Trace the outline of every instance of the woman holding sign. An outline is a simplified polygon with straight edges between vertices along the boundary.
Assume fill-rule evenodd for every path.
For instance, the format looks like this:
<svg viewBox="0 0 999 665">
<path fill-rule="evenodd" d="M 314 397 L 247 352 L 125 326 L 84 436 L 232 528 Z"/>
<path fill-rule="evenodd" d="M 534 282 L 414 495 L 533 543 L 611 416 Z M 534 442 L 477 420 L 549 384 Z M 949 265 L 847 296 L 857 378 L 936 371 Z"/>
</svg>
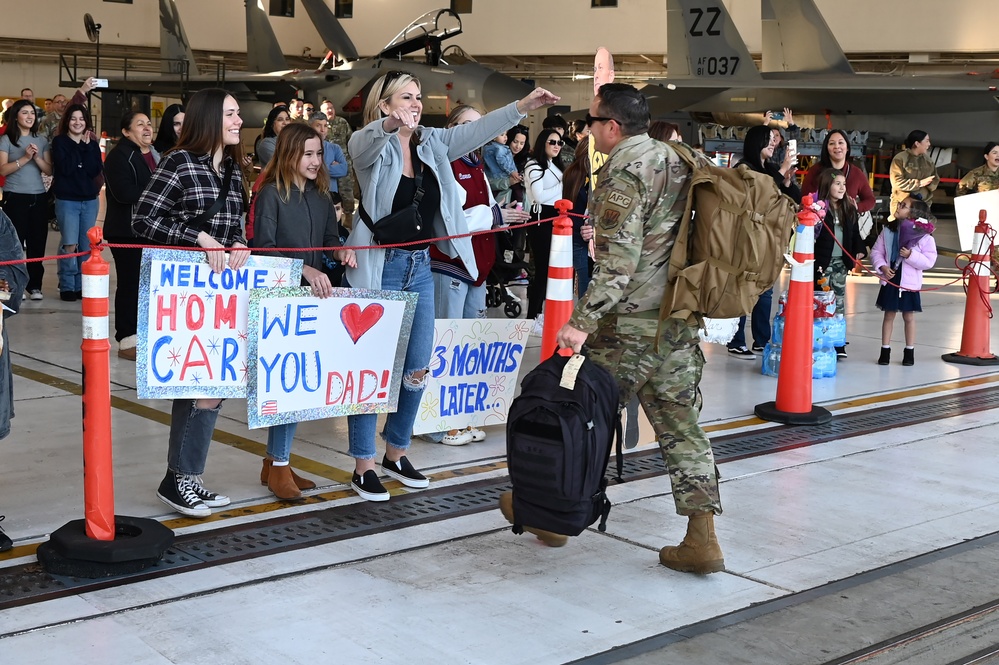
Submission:
<svg viewBox="0 0 999 665">
<path fill-rule="evenodd" d="M 358 254 L 356 268 L 347 267 L 346 277 L 353 288 L 415 291 L 419 298 L 407 346 L 397 411 L 388 415 L 382 435 L 387 444 L 381 470 L 410 488 L 426 488 L 430 481 L 415 469 L 406 457 L 427 374 L 434 334 L 434 287 L 430 269 L 429 247 L 434 238 L 467 233 L 460 188 L 451 169 L 451 162 L 488 142 L 502 131 L 515 125 L 527 112 L 558 101 L 558 97 L 540 87 L 521 100 L 490 113 L 475 122 L 446 129 L 419 126 L 423 108 L 420 81 L 405 72 L 391 71 L 375 81 L 365 107 L 365 127 L 351 135 L 349 150 L 364 200 L 359 211 L 362 223 L 355 223 L 347 245 L 360 246 L 421 241 L 401 248 L 364 250 Z M 366 500 L 383 501 L 390 499 L 375 470 L 377 414 L 349 415 L 349 454 L 356 459 L 351 488 Z M 459 257 L 472 274 L 478 275 L 469 237 L 434 242 L 447 257 Z M 412 236 L 413 226 L 390 223 L 415 206 L 422 222 Z"/>
<path fill-rule="evenodd" d="M 227 266 L 235 270 L 241 268 L 250 256 L 241 227 L 243 208 L 240 131 L 242 124 L 237 101 L 223 89 L 210 88 L 198 91 L 190 100 L 178 144 L 159 163 L 137 204 L 132 217 L 132 228 L 137 235 L 165 245 L 204 248 L 210 269 L 221 274 Z M 200 483 L 222 399 L 177 399 L 173 401 L 168 456 L 168 470 L 157 491 L 157 496 L 179 513 L 194 517 L 210 517 L 212 508 L 229 505 L 230 498 L 209 490 Z"/>
<path fill-rule="evenodd" d="M 287 126 L 277 138 L 273 158 L 261 177 L 255 205 L 255 247 L 260 249 L 298 247 L 307 248 L 340 246 L 337 215 L 330 194 L 330 180 L 324 163 L 322 137 L 313 129 L 305 124 L 294 123 Z M 297 422 L 270 426 L 268 431 L 267 456 L 264 460 L 260 480 L 281 500 L 302 500 L 301 490 L 315 488 L 315 483 L 299 476 L 292 470 L 289 461 Z M 269 256 L 303 259 L 302 285 L 311 287 L 313 294 L 321 298 L 331 297 L 333 286 L 323 268 L 323 251 L 310 250 L 301 252 L 268 252 Z M 336 250 L 334 257 L 348 266 L 356 267 L 354 250 Z"/>
</svg>

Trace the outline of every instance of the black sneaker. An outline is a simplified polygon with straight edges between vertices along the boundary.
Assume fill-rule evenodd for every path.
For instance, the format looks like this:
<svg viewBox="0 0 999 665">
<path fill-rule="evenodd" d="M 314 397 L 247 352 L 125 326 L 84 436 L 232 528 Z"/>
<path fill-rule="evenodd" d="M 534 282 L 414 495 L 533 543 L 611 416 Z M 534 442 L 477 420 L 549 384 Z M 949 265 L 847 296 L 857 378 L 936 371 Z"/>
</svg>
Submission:
<svg viewBox="0 0 999 665">
<path fill-rule="evenodd" d="M 765 346 L 765 345 L 756 344 L 754 343 L 751 349 L 754 353 L 760 353 L 764 352 Z"/>
<path fill-rule="evenodd" d="M 180 474 L 168 471 L 160 485 L 157 494 L 160 500 L 181 514 L 193 517 L 207 517 L 211 515 L 211 510 L 203 501 L 194 489 L 197 484 L 195 476 Z"/>
<path fill-rule="evenodd" d="M 355 472 L 352 477 L 351 488 L 362 498 L 369 501 L 388 501 L 390 498 L 389 492 L 385 489 L 379 480 L 377 473 L 373 470 L 366 470 L 362 477 Z"/>
<path fill-rule="evenodd" d="M 11 539 L 6 535 L 2 528 L 0 528 L 0 553 L 8 551 L 13 548 L 13 543 Z M 5 519 L 5 516 L 0 515 L 0 523 Z"/>
<path fill-rule="evenodd" d="M 737 347 L 728 347 L 728 353 L 733 356 L 740 359 L 751 360 L 756 358 L 756 355 L 745 346 L 739 346 Z"/>
<path fill-rule="evenodd" d="M 408 487 L 413 488 L 427 488 L 429 485 L 429 480 L 414 468 L 408 460 L 406 456 L 402 456 L 398 461 L 393 462 L 384 457 L 382 463 L 382 469 L 385 474 L 397 480 Z"/>
<path fill-rule="evenodd" d="M 217 508 L 229 505 L 231 501 L 229 497 L 209 490 L 203 486 L 201 478 L 195 475 L 193 478 L 194 483 L 193 488 L 195 493 L 205 505 L 211 508 Z"/>
<path fill-rule="evenodd" d="M 835 347 L 836 355 L 838 360 L 849 358 L 844 345 Z"/>
</svg>

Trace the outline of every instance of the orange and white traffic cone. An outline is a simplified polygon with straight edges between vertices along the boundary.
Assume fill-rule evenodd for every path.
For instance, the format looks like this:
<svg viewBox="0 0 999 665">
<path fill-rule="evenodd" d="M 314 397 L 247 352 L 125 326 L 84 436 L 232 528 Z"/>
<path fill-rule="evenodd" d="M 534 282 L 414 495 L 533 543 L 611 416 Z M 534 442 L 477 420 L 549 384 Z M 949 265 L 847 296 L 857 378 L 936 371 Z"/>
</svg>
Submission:
<svg viewBox="0 0 999 665">
<path fill-rule="evenodd" d="M 83 434 L 84 456 L 84 493 L 86 532 L 89 537 L 98 540 L 113 540 L 115 533 L 113 468 L 111 446 L 111 407 L 109 353 L 109 264 L 101 257 L 102 230 L 98 227 L 94 227 L 87 232 L 91 243 L 91 257 L 81 265 L 83 293 L 82 303 L 83 325 L 82 355 L 83 359 Z"/>
<path fill-rule="evenodd" d="M 979 222 L 974 231 L 973 251 L 971 263 L 967 268 L 975 274 L 967 276 L 967 295 L 961 346 L 959 352 L 941 355 L 944 362 L 982 366 L 999 364 L 999 358 L 990 352 L 990 322 L 992 311 L 989 301 L 990 265 L 993 249 L 992 234 L 990 226 L 986 223 L 987 211 L 981 209 Z"/>
<path fill-rule="evenodd" d="M 155 564 L 173 543 L 173 532 L 157 520 L 115 515 L 114 508 L 109 351 L 109 264 L 101 258 L 102 229 L 94 226 L 87 232 L 91 245 L 91 257 L 82 264 L 83 376 L 84 518 L 71 521 L 52 532 L 49 539 L 37 547 L 37 559 L 49 574 L 89 578 L 108 577 L 137 572 Z"/>
<path fill-rule="evenodd" d="M 555 202 L 555 207 L 560 214 L 554 221 L 553 225 L 544 311 L 544 321 L 540 354 L 540 360 L 544 361 L 553 355 L 557 348 L 556 335 L 563 325 L 569 321 L 573 310 L 573 293 L 574 275 L 572 251 L 572 222 L 567 213 L 572 207 L 572 202 L 564 198 Z"/>
<path fill-rule="evenodd" d="M 791 274 L 787 300 L 784 310 L 785 320 L 780 367 L 778 373 L 777 395 L 775 401 L 757 405 L 754 410 L 758 418 L 786 424 L 822 424 L 831 421 L 831 413 L 825 408 L 812 406 L 813 313 L 814 302 L 814 227 L 822 222 L 812 207 L 812 196 L 805 196 L 802 202 L 803 207 L 798 216 L 793 256 L 784 256 L 791 265 Z"/>
</svg>

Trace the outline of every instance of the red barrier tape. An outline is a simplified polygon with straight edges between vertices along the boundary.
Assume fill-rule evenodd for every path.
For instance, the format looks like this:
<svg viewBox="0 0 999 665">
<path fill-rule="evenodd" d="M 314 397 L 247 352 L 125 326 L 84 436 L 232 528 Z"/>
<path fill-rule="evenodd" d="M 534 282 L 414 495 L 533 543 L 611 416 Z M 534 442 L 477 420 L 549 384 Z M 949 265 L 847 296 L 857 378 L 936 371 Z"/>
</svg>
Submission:
<svg viewBox="0 0 999 665">
<path fill-rule="evenodd" d="M 403 248 L 415 245 L 422 245 L 442 241 L 503 232 L 542 224 L 554 221 L 558 217 L 551 217 L 533 221 L 526 222 L 480 231 L 393 244 L 362 246 L 268 248 L 247 248 L 253 253 L 294 252 L 319 251 L 334 251 L 340 249 L 352 249 L 356 251 L 378 249 Z M 219 251 L 228 252 L 232 248 L 207 248 L 124 243 L 103 243 L 99 246 L 101 251 L 106 248 L 145 249 L 171 249 L 191 251 Z M 6 261 L 0 262 L 0 266 L 31 263 L 86 256 L 91 255 L 90 251 Z M 585 218 L 587 216 L 569 213 L 573 216 Z"/>
</svg>

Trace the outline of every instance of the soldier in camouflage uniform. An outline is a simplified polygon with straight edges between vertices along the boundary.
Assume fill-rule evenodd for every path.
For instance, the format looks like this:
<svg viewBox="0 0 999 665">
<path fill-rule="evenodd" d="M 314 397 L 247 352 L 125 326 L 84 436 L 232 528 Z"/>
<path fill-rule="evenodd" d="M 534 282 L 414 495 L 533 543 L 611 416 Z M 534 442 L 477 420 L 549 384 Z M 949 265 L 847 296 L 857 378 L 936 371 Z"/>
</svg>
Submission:
<svg viewBox="0 0 999 665">
<path fill-rule="evenodd" d="M 595 223 L 595 264 L 591 285 L 558 335 L 559 345 L 579 351 L 585 342 L 591 359 L 618 377 L 622 408 L 636 393 L 657 435 L 672 487 L 677 512 L 688 517 L 687 533 L 681 545 L 662 548 L 659 561 L 667 567 L 686 572 L 709 573 L 724 569 L 724 559 L 714 533 L 713 516 L 721 513 L 717 473 L 709 440 L 698 424 L 700 402 L 698 386 L 704 362 L 695 321 L 671 318 L 659 323 L 659 313 L 667 282 L 668 265 L 677 225 L 683 213 L 689 188 L 690 169 L 669 146 L 648 137 L 649 115 L 646 99 L 632 86 L 612 83 L 603 85 L 590 107 L 589 122 L 596 149 L 610 156 L 597 176 L 597 186 L 590 200 L 590 214 Z"/>
<path fill-rule="evenodd" d="M 985 148 L 984 155 L 986 163 L 966 174 L 958 183 L 956 191 L 957 196 L 981 192 L 985 192 L 999 189 L 999 143 L 989 142 Z"/>
<path fill-rule="evenodd" d="M 354 176 L 352 162 L 347 145 L 353 131 L 350 125 L 346 119 L 336 115 L 335 107 L 331 101 L 325 100 L 321 105 L 321 110 L 326 116 L 328 120 L 327 140 L 339 146 L 346 157 L 348 166 L 348 175 L 338 179 L 339 192 L 343 200 L 343 216 L 342 223 L 349 228 L 352 222 L 352 213 L 355 208 L 354 187 Z"/>
</svg>

